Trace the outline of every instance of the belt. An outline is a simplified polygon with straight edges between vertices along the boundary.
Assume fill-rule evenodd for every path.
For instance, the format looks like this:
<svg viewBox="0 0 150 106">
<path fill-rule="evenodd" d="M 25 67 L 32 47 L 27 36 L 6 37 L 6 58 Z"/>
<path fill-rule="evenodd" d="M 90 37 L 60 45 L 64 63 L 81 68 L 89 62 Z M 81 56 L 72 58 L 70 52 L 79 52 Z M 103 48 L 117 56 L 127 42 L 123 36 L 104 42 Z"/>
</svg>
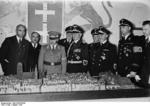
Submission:
<svg viewBox="0 0 150 106">
<path fill-rule="evenodd" d="M 83 62 L 81 61 L 69 61 L 68 59 L 68 63 L 73 64 L 81 64 Z"/>
<path fill-rule="evenodd" d="M 61 65 L 61 62 L 50 62 L 44 61 L 44 64 L 47 65 L 53 66 L 57 65 Z"/>
</svg>

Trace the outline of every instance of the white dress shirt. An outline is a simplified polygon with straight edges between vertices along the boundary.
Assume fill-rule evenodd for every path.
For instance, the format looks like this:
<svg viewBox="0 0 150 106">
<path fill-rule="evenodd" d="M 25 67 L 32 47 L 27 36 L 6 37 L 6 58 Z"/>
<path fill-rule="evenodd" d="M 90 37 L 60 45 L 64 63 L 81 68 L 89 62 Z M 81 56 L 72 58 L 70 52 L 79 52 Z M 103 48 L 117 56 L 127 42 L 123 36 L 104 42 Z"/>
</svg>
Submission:
<svg viewBox="0 0 150 106">
<path fill-rule="evenodd" d="M 20 39 L 22 42 L 22 38 L 21 38 L 17 36 L 16 37 L 19 44 L 20 42 L 19 43 Z"/>
<path fill-rule="evenodd" d="M 37 48 L 38 44 L 36 43 L 37 44 L 32 43 L 32 46 L 35 48 Z"/>
</svg>

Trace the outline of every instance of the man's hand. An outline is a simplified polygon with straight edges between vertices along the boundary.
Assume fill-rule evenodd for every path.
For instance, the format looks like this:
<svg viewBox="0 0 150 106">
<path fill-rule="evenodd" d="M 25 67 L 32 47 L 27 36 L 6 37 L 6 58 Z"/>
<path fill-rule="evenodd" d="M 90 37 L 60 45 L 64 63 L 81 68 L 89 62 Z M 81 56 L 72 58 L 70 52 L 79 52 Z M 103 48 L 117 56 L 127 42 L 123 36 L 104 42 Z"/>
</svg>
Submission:
<svg viewBox="0 0 150 106">
<path fill-rule="evenodd" d="M 125 76 L 131 78 L 136 76 L 136 72 L 131 71 L 130 74 L 126 75 L 128 76 Z"/>
<path fill-rule="evenodd" d="M 135 78 L 136 82 L 140 81 L 141 79 L 139 75 L 136 75 Z"/>
</svg>

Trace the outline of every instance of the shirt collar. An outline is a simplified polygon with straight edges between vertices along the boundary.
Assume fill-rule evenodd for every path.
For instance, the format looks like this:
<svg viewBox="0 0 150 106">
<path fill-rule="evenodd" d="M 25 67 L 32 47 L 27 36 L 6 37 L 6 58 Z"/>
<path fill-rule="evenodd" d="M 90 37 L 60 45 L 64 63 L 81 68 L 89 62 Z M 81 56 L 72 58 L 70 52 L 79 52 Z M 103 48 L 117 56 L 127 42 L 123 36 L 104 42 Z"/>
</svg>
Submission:
<svg viewBox="0 0 150 106">
<path fill-rule="evenodd" d="M 101 43 L 104 44 L 108 41 L 106 40 Z"/>
<path fill-rule="evenodd" d="M 124 37 L 125 39 L 125 40 L 129 37 L 130 33 L 128 34 Z"/>
<path fill-rule="evenodd" d="M 126 34 L 128 35 L 125 35 L 124 39 L 126 40 L 130 35 L 130 33 Z"/>
<path fill-rule="evenodd" d="M 19 42 L 20 38 L 22 42 L 22 38 L 21 38 L 16 35 L 16 37 L 18 42 Z"/>
<path fill-rule="evenodd" d="M 77 41 L 73 41 L 76 43 L 80 40 L 75 40 Z"/>
<path fill-rule="evenodd" d="M 57 44 L 53 44 L 55 45 L 50 45 L 51 49 L 57 49 L 56 48 Z M 53 48 L 53 47 L 54 47 L 55 48 Z"/>
<path fill-rule="evenodd" d="M 36 43 L 37 44 L 32 43 L 33 48 L 35 45 L 35 48 L 39 45 Z"/>
</svg>

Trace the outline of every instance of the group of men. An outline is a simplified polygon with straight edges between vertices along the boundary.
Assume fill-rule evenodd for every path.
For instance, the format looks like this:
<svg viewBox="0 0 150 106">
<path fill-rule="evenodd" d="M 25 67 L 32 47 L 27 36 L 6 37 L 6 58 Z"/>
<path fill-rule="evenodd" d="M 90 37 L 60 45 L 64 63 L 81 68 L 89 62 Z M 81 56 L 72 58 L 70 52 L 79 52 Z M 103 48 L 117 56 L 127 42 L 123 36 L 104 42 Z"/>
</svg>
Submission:
<svg viewBox="0 0 150 106">
<path fill-rule="evenodd" d="M 118 48 L 113 44 L 109 42 L 109 37 L 112 33 L 106 27 L 100 26 L 91 30 L 91 34 L 93 38 L 93 43 L 88 44 L 82 39 L 84 35 L 84 29 L 80 26 L 75 24 L 71 26 L 69 26 L 65 29 L 66 35 L 66 39 L 60 39 L 61 34 L 55 31 L 51 31 L 47 34 L 49 34 L 49 44 L 41 46 L 39 43 L 40 39 L 40 34 L 34 31 L 31 35 L 31 43 L 25 39 L 26 31 L 26 27 L 23 25 L 18 25 L 16 28 L 16 35 L 5 39 L 0 49 L 0 62 L 2 66 L 5 75 L 17 74 L 17 67 L 18 63 L 22 63 L 23 69 L 24 72 L 33 71 L 35 70 L 35 67 L 38 67 L 39 75 L 43 76 L 47 74 L 56 73 L 88 73 L 92 76 L 98 76 L 102 72 L 110 72 L 121 75 L 123 77 L 127 77 L 131 79 L 131 81 L 140 86 L 145 87 L 149 87 L 148 80 L 149 80 L 150 68 L 150 21 L 148 20 L 143 22 L 143 30 L 144 36 L 135 36 L 133 33 L 134 26 L 132 22 L 126 19 L 121 19 L 119 29 L 120 27 L 120 38 L 118 44 Z"/>
<path fill-rule="evenodd" d="M 22 70 L 25 72 L 30 71 L 34 71 L 35 66 L 36 67 L 38 59 L 38 57 L 41 46 L 39 43 L 40 39 L 40 34 L 36 32 L 32 32 L 31 37 L 31 42 L 25 39 L 25 37 L 27 30 L 25 26 L 21 24 L 18 24 L 16 28 L 16 35 L 6 38 L 3 42 L 0 49 L 0 62 L 5 76 L 6 75 L 13 75 L 17 74 L 17 67 L 20 62 L 22 65 Z"/>
</svg>

